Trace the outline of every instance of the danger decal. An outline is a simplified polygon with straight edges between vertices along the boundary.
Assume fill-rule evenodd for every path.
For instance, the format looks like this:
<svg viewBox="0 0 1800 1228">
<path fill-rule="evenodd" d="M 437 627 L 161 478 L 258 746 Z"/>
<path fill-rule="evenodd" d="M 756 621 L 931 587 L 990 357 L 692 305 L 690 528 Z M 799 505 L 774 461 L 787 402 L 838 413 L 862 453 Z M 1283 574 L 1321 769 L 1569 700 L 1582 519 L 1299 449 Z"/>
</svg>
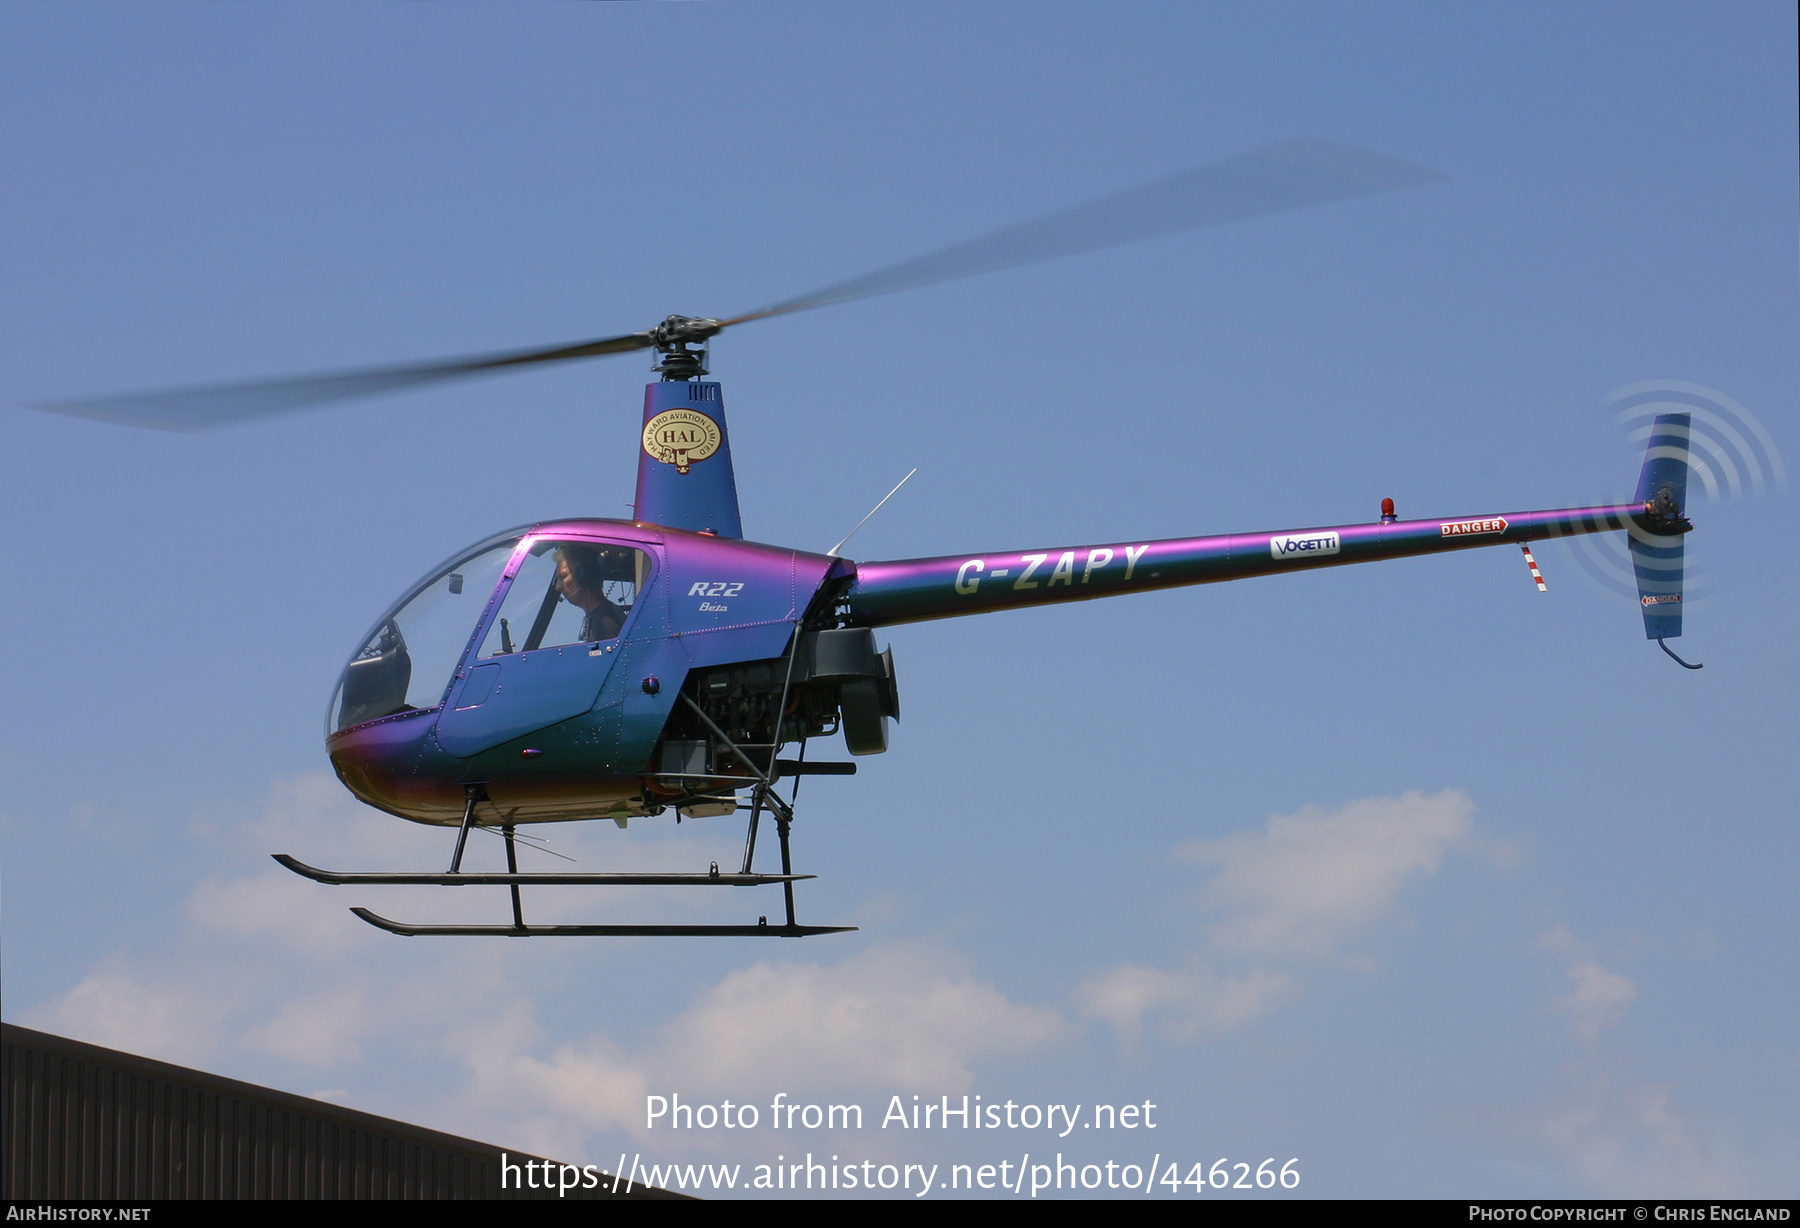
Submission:
<svg viewBox="0 0 1800 1228">
<path fill-rule="evenodd" d="M 1508 523 L 1503 517 L 1489 518 L 1440 523 L 1440 537 L 1450 537 L 1477 534 L 1504 533 Z"/>
</svg>

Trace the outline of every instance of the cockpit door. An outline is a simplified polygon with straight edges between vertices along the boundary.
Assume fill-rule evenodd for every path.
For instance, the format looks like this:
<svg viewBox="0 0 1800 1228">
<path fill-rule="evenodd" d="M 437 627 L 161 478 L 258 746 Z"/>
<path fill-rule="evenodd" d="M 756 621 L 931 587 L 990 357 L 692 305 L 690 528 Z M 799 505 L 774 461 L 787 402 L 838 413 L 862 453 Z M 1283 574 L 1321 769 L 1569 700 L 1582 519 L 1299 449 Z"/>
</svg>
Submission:
<svg viewBox="0 0 1800 1228">
<path fill-rule="evenodd" d="M 448 753 L 465 758 L 586 712 L 594 705 L 614 661 L 653 565 L 649 554 L 635 546 L 594 540 L 528 539 L 512 562 L 500 602 L 461 671 L 436 727 L 439 745 Z"/>
</svg>

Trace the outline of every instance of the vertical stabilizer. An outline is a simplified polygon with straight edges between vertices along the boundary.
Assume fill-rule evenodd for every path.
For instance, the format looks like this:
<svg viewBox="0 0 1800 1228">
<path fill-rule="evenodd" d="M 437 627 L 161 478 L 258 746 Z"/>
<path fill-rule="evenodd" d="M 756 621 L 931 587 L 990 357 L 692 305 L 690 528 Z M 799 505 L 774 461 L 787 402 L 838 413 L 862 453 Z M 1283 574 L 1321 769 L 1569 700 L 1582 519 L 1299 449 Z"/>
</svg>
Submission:
<svg viewBox="0 0 1800 1228">
<path fill-rule="evenodd" d="M 705 381 L 666 380 L 647 385 L 635 509 L 635 520 L 690 531 L 709 530 L 724 538 L 742 538 L 741 522 L 720 383 Z"/>
<path fill-rule="evenodd" d="M 1689 465 L 1690 414 L 1658 414 L 1652 427 L 1636 497 L 1646 510 L 1646 516 L 1630 530 L 1630 547 L 1647 638 L 1658 640 L 1682 635 L 1682 608 L 1684 569 L 1684 534 L 1689 526 L 1684 516 Z"/>
</svg>

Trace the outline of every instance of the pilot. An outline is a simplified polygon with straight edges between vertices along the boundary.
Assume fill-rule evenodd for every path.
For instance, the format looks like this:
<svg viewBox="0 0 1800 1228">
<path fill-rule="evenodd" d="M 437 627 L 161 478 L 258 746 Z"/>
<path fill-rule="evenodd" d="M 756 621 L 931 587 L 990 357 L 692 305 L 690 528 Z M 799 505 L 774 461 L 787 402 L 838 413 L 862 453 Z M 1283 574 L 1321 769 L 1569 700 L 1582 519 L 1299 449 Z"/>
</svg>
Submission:
<svg viewBox="0 0 1800 1228">
<path fill-rule="evenodd" d="M 602 589 L 604 574 L 602 548 L 588 545 L 564 545 L 556 550 L 557 577 L 555 586 L 565 599 L 585 613 L 580 640 L 587 642 L 611 639 L 619 635 L 626 612 L 606 597 Z"/>
</svg>

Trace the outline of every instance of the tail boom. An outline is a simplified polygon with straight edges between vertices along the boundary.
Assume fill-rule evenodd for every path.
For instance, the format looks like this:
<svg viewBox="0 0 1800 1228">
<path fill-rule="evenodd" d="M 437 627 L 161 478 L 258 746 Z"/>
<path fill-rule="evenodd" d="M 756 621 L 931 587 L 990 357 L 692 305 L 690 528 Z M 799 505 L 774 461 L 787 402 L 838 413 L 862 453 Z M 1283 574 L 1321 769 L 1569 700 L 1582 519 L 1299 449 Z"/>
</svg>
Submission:
<svg viewBox="0 0 1800 1228">
<path fill-rule="evenodd" d="M 1607 506 L 1509 513 L 1453 520 L 1419 520 L 1015 552 L 974 554 L 856 564 L 856 576 L 843 599 L 852 624 L 878 626 L 1245 578 L 1255 576 L 1645 526 L 1650 513 L 1643 502 Z"/>
</svg>

